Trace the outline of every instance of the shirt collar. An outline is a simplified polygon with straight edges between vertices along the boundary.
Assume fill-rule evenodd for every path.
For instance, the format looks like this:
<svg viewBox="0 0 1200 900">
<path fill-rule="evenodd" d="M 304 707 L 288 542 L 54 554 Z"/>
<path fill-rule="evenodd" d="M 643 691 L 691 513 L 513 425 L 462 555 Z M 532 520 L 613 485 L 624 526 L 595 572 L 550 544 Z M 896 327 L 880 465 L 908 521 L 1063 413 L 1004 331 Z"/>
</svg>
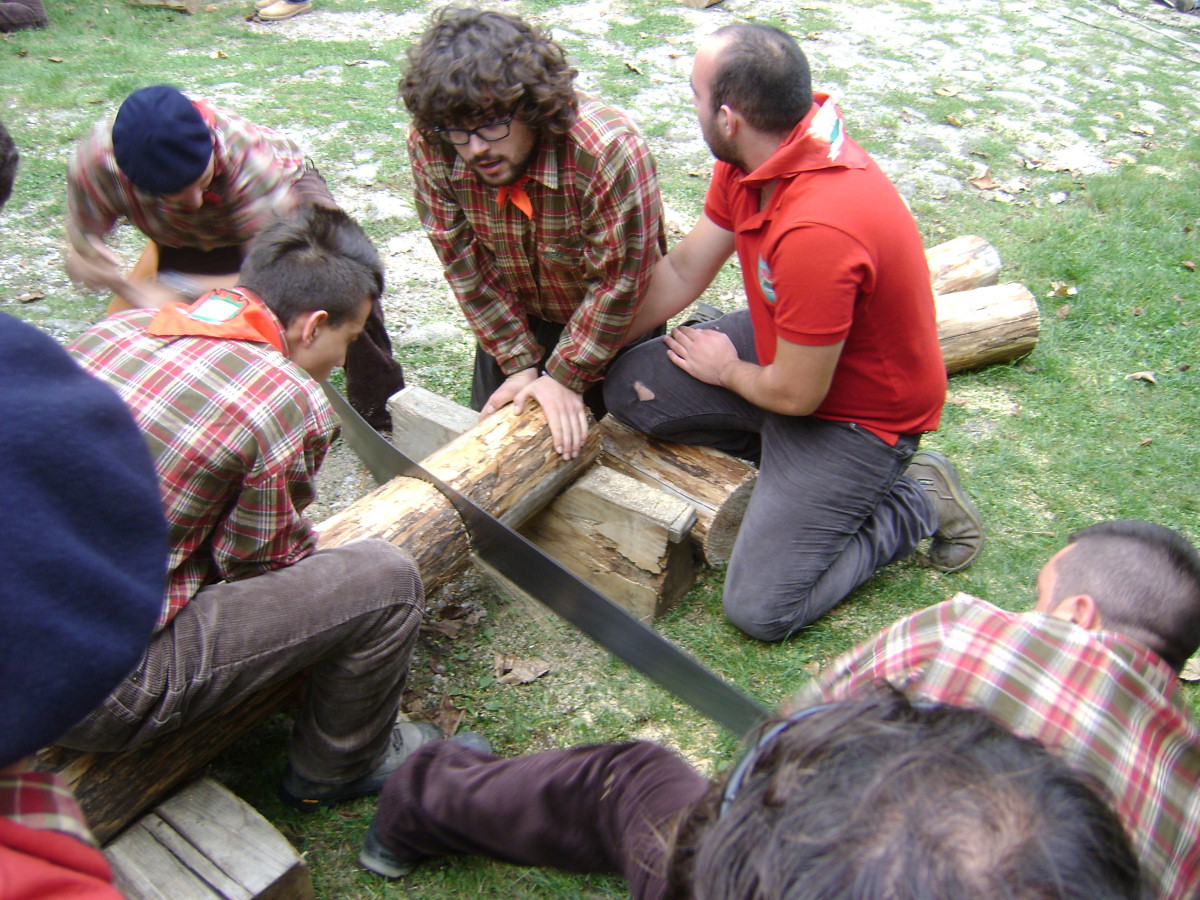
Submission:
<svg viewBox="0 0 1200 900">
<path fill-rule="evenodd" d="M 742 178 L 743 185 L 753 187 L 777 178 L 828 168 L 865 168 L 868 162 L 867 154 L 846 136 L 844 119 L 829 94 L 815 93 L 812 107 L 773 154 L 757 168 Z"/>
</svg>

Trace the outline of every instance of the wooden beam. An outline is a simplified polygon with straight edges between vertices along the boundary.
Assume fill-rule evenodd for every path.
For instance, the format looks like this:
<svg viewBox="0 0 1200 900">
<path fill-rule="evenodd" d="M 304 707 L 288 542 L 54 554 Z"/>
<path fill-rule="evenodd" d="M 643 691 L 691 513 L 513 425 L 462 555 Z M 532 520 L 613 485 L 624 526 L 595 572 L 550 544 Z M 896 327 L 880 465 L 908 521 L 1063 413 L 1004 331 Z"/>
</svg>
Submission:
<svg viewBox="0 0 1200 900">
<path fill-rule="evenodd" d="M 635 616 L 648 622 L 672 608 L 694 584 L 695 568 L 690 545 L 685 540 L 697 517 L 693 505 L 656 487 L 597 464 L 524 526 L 522 532 L 543 551 Z"/>
<path fill-rule="evenodd" d="M 690 531 L 691 538 L 709 565 L 727 564 L 758 471 L 748 463 L 712 448 L 679 444 L 650 438 L 608 415 L 598 425 L 604 448 L 601 460 L 606 466 L 682 499 L 695 508 L 697 521 Z"/>
<path fill-rule="evenodd" d="M 217 782 L 206 777 L 181 790 L 136 823 L 104 851 L 113 871 L 115 886 L 129 900 L 313 900 L 311 875 L 302 857 L 262 815 Z"/>
<path fill-rule="evenodd" d="M 476 425 L 480 419 L 478 413 L 451 400 L 415 385 L 408 385 L 389 399 L 387 405 L 392 421 L 392 443 L 412 459 L 421 460 L 431 455 Z"/>
</svg>

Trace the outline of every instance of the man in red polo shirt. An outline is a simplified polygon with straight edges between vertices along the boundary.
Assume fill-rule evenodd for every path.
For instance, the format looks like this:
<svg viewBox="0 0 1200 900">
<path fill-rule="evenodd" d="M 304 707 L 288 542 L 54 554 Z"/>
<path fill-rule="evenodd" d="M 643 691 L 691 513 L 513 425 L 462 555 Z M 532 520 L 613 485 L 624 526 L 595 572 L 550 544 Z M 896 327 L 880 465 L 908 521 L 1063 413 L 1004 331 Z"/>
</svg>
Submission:
<svg viewBox="0 0 1200 900">
<path fill-rule="evenodd" d="M 917 450 L 921 433 L 937 429 L 946 386 L 927 263 L 917 227 L 899 193 L 865 151 L 846 136 L 841 115 L 827 95 L 813 95 L 807 62 L 791 37 L 771 27 L 738 23 L 715 32 L 695 56 L 692 85 L 701 131 L 717 159 L 703 214 L 695 227 L 657 266 L 630 333 L 660 324 L 697 298 L 735 249 L 741 265 L 749 307 L 697 328 L 680 327 L 661 340 L 631 350 L 610 367 L 605 386 L 606 407 L 623 421 L 659 438 L 711 445 L 762 463 L 759 478 L 731 559 L 723 597 L 726 613 L 739 628 L 765 641 L 785 638 L 832 608 L 879 567 L 910 555 L 924 538 L 933 538 L 928 558 L 941 571 L 956 572 L 973 562 L 983 545 L 982 522 L 950 463 L 938 453 Z"/>
</svg>

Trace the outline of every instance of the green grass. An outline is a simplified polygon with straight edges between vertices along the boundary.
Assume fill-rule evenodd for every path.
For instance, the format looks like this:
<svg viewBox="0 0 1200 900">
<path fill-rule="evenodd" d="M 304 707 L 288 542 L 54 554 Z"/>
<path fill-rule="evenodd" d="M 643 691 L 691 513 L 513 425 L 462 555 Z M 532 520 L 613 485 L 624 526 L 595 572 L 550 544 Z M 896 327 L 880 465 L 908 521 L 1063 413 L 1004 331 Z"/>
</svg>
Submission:
<svg viewBox="0 0 1200 900">
<path fill-rule="evenodd" d="M 1060 116 L 1041 133 L 1029 122 L 1028 106 L 1007 96 L 1016 75 L 973 79 L 921 41 L 982 52 L 996 38 L 973 12 L 910 0 L 872 7 L 871 16 L 903 13 L 927 24 L 920 41 L 895 47 L 886 24 L 844 41 L 841 7 L 815 1 L 785 8 L 750 1 L 705 10 L 630 0 L 596 18 L 591 8 L 537 0 L 516 0 L 505 7 L 535 15 L 561 35 L 574 64 L 611 100 L 628 104 L 646 123 L 665 199 L 685 227 L 701 212 L 710 158 L 698 138 L 686 79 L 693 37 L 739 17 L 776 21 L 804 39 L 818 88 L 832 90 L 847 116 L 849 133 L 915 185 L 909 198 L 928 244 L 971 232 L 990 239 L 1004 259 L 1003 280 L 1024 282 L 1043 310 L 1038 348 L 1025 360 L 952 377 L 941 430 L 925 441 L 955 459 L 988 525 L 989 545 L 977 564 L 960 575 L 940 575 L 909 560 L 882 571 L 833 612 L 784 644 L 764 645 L 741 636 L 721 615 L 721 571 L 704 571 L 693 592 L 658 624 L 662 633 L 767 704 L 776 704 L 838 654 L 901 615 L 965 590 L 1012 609 L 1029 608 L 1036 571 L 1074 529 L 1109 516 L 1163 521 L 1200 540 L 1198 409 L 1200 276 L 1182 263 L 1200 260 L 1200 150 L 1194 98 L 1178 86 L 1178 60 L 1147 48 L 1136 28 L 1124 36 L 1082 26 L 1057 48 L 1055 30 L 1034 30 L 1002 5 L 987 8 L 1014 33 L 1011 61 L 1047 60 L 1039 98 Z M 137 86 L 168 80 L 296 136 L 388 257 L 392 328 L 409 380 L 463 403 L 468 390 L 472 343 L 443 281 L 415 262 L 423 239 L 415 219 L 396 88 L 407 44 L 433 4 L 404 0 L 317 0 L 317 10 L 366 22 L 359 36 L 335 41 L 302 37 L 317 14 L 258 31 L 242 22 L 250 2 L 220 2 L 194 16 L 80 0 L 51 7 L 52 29 L 0 39 L 0 113 L 23 151 L 20 177 L 0 230 L 0 307 L 67 339 L 99 317 L 103 301 L 70 285 L 61 270 L 63 176 L 78 137 Z M 425 634 L 415 654 L 408 703 L 436 704 L 444 693 L 465 712 L 463 726 L 485 732 L 505 755 L 593 741 L 645 738 L 664 741 L 709 773 L 735 757 L 737 741 L 657 689 L 557 621 L 468 577 L 433 600 L 481 607 L 487 614 L 455 639 Z M 385 885 L 354 866 L 357 844 L 375 806 L 370 800 L 305 819 L 283 806 L 273 793 L 284 763 L 288 718 L 282 714 L 259 728 L 219 760 L 213 772 L 265 813 L 306 854 L 321 898 L 413 897 L 606 898 L 626 895 L 620 880 L 529 871 L 478 861 L 445 861 L 427 865 L 400 885 Z M 1125 162 L 1086 172 L 1025 168 L 1021 160 L 1092 133 L 1107 128 L 1096 155 Z M 552 672 L 526 687 L 500 686 L 491 675 L 494 652 L 542 656 Z M 1030 185 L 1009 204 L 986 199 L 965 181 L 985 164 L 999 182 L 1022 176 Z M 704 298 L 728 310 L 741 304 L 740 273 L 730 264 Z M 461 336 L 428 346 L 404 340 L 409 329 L 434 323 L 455 324 Z M 942 126 L 948 113 L 964 126 L 936 137 L 944 152 L 921 138 L 922 120 Z M 958 187 L 927 189 L 921 174 L 931 162 Z M 141 241 L 126 227 L 115 243 L 129 257 Z M 893 59 L 902 66 L 875 76 L 862 61 Z M 1077 290 L 1069 297 L 1047 297 L 1055 281 Z M 945 83 L 964 88 L 955 98 L 933 93 Z M 1126 376 L 1153 371 L 1156 385 Z M 951 153 L 952 139 L 962 139 L 964 156 Z M 1153 137 L 1129 131 L 1150 123 Z M 1155 104 L 1174 112 L 1154 119 Z"/>
</svg>

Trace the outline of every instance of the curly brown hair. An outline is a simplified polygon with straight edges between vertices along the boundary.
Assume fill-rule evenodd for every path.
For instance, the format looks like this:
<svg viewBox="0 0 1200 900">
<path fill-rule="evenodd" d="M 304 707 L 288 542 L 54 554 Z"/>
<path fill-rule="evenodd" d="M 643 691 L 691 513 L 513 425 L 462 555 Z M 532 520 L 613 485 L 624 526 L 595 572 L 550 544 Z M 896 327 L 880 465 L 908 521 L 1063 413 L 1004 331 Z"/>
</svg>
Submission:
<svg viewBox="0 0 1200 900">
<path fill-rule="evenodd" d="M 411 114 L 414 127 L 428 139 L 434 139 L 438 127 L 476 124 L 495 120 L 514 113 L 536 130 L 557 135 L 565 134 L 576 121 L 577 100 L 573 85 L 577 71 L 567 63 L 562 47 L 544 31 L 509 13 L 450 4 L 435 13 L 428 29 L 408 51 L 409 67 L 399 81 L 399 96 Z"/>
</svg>

